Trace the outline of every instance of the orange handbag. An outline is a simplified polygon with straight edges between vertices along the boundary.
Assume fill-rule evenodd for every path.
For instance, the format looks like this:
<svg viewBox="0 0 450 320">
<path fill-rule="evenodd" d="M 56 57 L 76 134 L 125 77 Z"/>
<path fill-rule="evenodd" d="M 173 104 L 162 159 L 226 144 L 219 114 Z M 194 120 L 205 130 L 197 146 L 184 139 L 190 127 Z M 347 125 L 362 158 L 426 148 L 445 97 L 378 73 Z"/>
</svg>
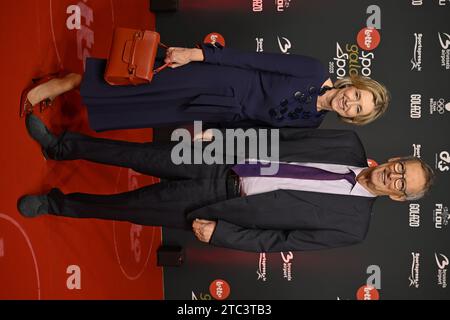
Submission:
<svg viewBox="0 0 450 320">
<path fill-rule="evenodd" d="M 158 47 L 159 45 L 167 49 L 165 45 L 160 42 L 160 37 L 159 33 L 152 31 L 131 29 L 118 27 L 114 31 L 112 43 L 104 76 L 105 81 L 111 85 L 137 85 L 151 82 L 153 75 L 160 71 L 169 65 L 168 63 L 154 70 L 154 65 Z"/>
</svg>

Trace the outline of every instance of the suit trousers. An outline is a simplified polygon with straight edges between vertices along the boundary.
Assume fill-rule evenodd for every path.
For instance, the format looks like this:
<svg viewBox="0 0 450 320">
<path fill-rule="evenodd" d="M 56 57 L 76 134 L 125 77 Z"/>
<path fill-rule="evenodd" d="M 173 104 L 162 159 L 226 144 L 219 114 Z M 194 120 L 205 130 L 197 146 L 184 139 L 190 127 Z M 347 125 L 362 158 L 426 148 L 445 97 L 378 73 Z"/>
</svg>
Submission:
<svg viewBox="0 0 450 320">
<path fill-rule="evenodd" d="M 55 160 L 72 160 L 81 159 L 103 164 L 130 168 L 137 172 L 166 179 L 161 182 L 124 193 L 109 195 L 100 195 L 81 193 L 64 194 L 58 189 L 54 188 L 47 195 L 49 202 L 49 214 L 78 218 L 91 218 L 126 221 L 142 225 L 160 226 L 191 229 L 191 221 L 187 221 L 186 216 L 190 211 L 221 201 L 239 196 L 239 191 L 236 187 L 236 182 L 229 165 L 184 164 L 176 165 L 171 159 L 171 151 L 175 143 L 138 143 L 96 138 L 72 132 L 66 132 L 59 137 L 57 145 L 45 150 L 48 156 Z"/>
</svg>

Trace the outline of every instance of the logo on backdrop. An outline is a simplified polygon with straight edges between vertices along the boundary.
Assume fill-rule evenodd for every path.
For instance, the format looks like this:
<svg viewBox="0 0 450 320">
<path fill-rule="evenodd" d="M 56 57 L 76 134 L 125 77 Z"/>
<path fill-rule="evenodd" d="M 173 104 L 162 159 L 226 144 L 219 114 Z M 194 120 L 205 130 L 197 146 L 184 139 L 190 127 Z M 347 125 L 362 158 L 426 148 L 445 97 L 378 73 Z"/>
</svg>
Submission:
<svg viewBox="0 0 450 320">
<path fill-rule="evenodd" d="M 417 93 L 410 95 L 410 117 L 413 119 L 417 119 L 421 118 L 422 100 L 422 95 Z"/>
<path fill-rule="evenodd" d="M 440 58 L 441 62 L 441 66 L 447 70 L 450 70 L 450 34 L 442 32 L 438 32 L 439 44 L 440 42 L 441 48 L 441 54 Z"/>
<path fill-rule="evenodd" d="M 439 287 L 446 288 L 447 286 L 447 281 L 446 283 L 447 277 L 447 266 L 449 265 L 449 261 L 448 257 L 441 253 L 435 253 L 435 258 L 438 269 L 437 272 L 437 283 Z"/>
<path fill-rule="evenodd" d="M 450 111 L 450 102 L 441 97 L 437 98 L 433 97 L 429 99 L 429 111 L 430 115 L 443 115 Z M 422 94 L 418 93 L 414 93 L 410 95 L 410 118 L 417 119 L 421 118 L 422 114 Z"/>
<path fill-rule="evenodd" d="M 334 62 L 333 66 L 330 71 L 330 73 L 336 73 L 337 78 L 340 79 L 349 76 L 364 75 L 362 76 L 371 77 L 371 71 L 372 61 L 375 57 L 374 52 L 369 52 L 361 51 L 360 53 L 359 47 L 355 44 L 345 44 L 344 49 L 337 41 L 336 46 L 336 57 L 333 58 Z M 335 64 L 336 68 L 334 71 L 334 65 Z"/>
<path fill-rule="evenodd" d="M 292 0 L 274 0 L 275 7 L 277 12 L 283 12 L 288 9 Z M 255 12 L 262 12 L 264 8 L 263 7 L 263 0 L 252 0 L 252 11 Z"/>
<path fill-rule="evenodd" d="M 289 8 L 291 0 L 275 0 L 276 10 L 278 12 L 283 12 L 288 8 Z"/>
<path fill-rule="evenodd" d="M 291 43 L 289 39 L 285 37 L 281 37 L 277 36 L 278 44 L 281 52 L 285 54 L 289 54 L 289 50 L 291 47 Z"/>
<path fill-rule="evenodd" d="M 450 153 L 447 151 L 441 151 L 443 152 L 437 153 L 435 155 L 435 168 L 441 172 L 449 171 L 450 169 Z"/>
<path fill-rule="evenodd" d="M 252 3 L 252 11 L 255 12 L 262 12 L 263 10 L 263 0 L 253 0 Z"/>
<path fill-rule="evenodd" d="M 411 269 L 411 273 L 409 278 L 410 284 L 409 282 L 409 287 L 419 288 L 420 283 L 419 282 L 420 262 L 420 253 L 417 253 L 411 252 L 412 258 Z"/>
<path fill-rule="evenodd" d="M 450 35 L 448 33 L 440 32 L 438 34 L 440 43 L 442 48 L 446 50 L 449 49 L 450 45 Z"/>
<path fill-rule="evenodd" d="M 210 285 L 209 290 L 211 295 L 217 300 L 225 300 L 230 294 L 230 286 L 226 281 L 221 279 L 218 279 L 213 281 Z"/>
<path fill-rule="evenodd" d="M 411 145 L 413 146 L 413 156 L 419 158 L 421 158 L 421 146 L 422 148 L 421 144 L 415 144 Z"/>
<path fill-rule="evenodd" d="M 450 3 L 450 0 L 435 0 L 435 4 L 436 3 L 440 6 L 445 6 Z M 411 4 L 414 6 L 422 6 L 423 4 L 423 0 L 411 0 Z"/>
<path fill-rule="evenodd" d="M 379 300 L 380 298 L 379 292 L 375 287 L 368 285 L 364 285 L 358 289 L 356 296 L 357 300 Z"/>
<path fill-rule="evenodd" d="M 446 113 L 446 112 L 450 112 L 450 101 L 446 101 L 444 98 L 438 97 L 440 98 L 430 98 L 430 114 L 433 115 L 437 115 L 435 114 L 442 115 Z"/>
<path fill-rule="evenodd" d="M 212 298 L 210 294 L 207 294 L 202 292 L 198 294 L 198 298 L 194 291 L 191 291 L 191 299 L 194 300 L 212 300 Z"/>
<path fill-rule="evenodd" d="M 264 282 L 267 281 L 267 263 L 266 254 L 264 253 L 260 253 L 259 256 L 258 270 L 256 272 L 258 276 L 257 280 L 260 280 Z"/>
<path fill-rule="evenodd" d="M 367 159 L 368 166 L 370 167 L 374 167 L 378 166 L 378 164 L 375 160 L 371 159 Z"/>
<path fill-rule="evenodd" d="M 422 71 L 422 40 L 423 34 L 421 33 L 414 33 L 414 46 L 413 57 L 411 60 L 412 68 L 411 66 L 411 71 L 413 70 L 418 71 Z"/>
<path fill-rule="evenodd" d="M 263 46 L 264 38 L 255 38 L 256 44 L 256 52 L 262 52 L 264 51 Z"/>
<path fill-rule="evenodd" d="M 286 254 L 282 252 L 280 253 L 283 261 L 283 278 L 287 280 L 288 281 L 292 281 L 293 277 L 292 276 L 292 262 L 291 262 L 294 258 L 294 256 L 292 252 L 289 252 Z"/>
<path fill-rule="evenodd" d="M 292 46 L 291 42 L 288 38 L 284 37 L 277 36 L 277 40 L 278 46 L 282 54 L 290 54 L 289 50 L 293 47 Z M 255 52 L 264 52 L 264 46 L 263 48 L 264 42 L 264 38 L 257 38 L 259 37 L 255 38 L 256 48 Z"/>
<path fill-rule="evenodd" d="M 370 15 L 366 18 L 366 27 L 359 31 L 357 38 L 357 44 L 351 43 L 346 43 L 343 45 L 336 41 L 336 51 L 335 56 L 332 61 L 329 62 L 329 74 L 336 74 L 337 79 L 341 79 L 347 76 L 351 76 L 360 75 L 370 77 L 372 72 L 371 69 L 375 56 L 374 52 L 365 52 L 368 51 L 372 51 L 379 45 L 381 37 L 378 30 L 381 30 L 381 10 L 379 6 L 375 5 L 371 5 L 367 7 L 366 13 Z"/>
<path fill-rule="evenodd" d="M 448 207 L 445 206 L 441 203 L 437 203 L 435 204 L 435 208 L 433 211 L 433 219 L 434 225 L 436 229 L 443 229 L 443 228 L 448 226 L 449 218 L 449 212 Z"/>
<path fill-rule="evenodd" d="M 364 50 L 370 51 L 375 49 L 379 45 L 380 41 L 380 34 L 377 29 L 371 28 L 365 27 L 367 28 L 364 28 L 358 33 L 357 38 L 357 42 L 360 48 Z"/>
<path fill-rule="evenodd" d="M 420 226 L 420 204 L 416 203 L 410 203 L 409 206 L 409 226 L 413 228 L 421 227 Z"/>
<path fill-rule="evenodd" d="M 211 33 L 206 36 L 205 37 L 203 41 L 205 43 L 209 43 L 215 46 L 216 43 L 219 43 L 221 46 L 225 47 L 225 40 L 224 38 L 221 34 L 213 32 L 214 33 Z"/>
</svg>

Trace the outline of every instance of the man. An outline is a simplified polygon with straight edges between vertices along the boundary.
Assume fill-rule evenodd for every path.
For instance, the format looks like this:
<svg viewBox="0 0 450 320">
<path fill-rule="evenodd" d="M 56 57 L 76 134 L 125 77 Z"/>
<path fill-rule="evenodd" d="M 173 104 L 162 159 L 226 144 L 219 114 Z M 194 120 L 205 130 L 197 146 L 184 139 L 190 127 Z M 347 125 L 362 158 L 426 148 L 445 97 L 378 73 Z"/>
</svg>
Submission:
<svg viewBox="0 0 450 320">
<path fill-rule="evenodd" d="M 48 213 L 67 217 L 124 220 L 143 225 L 162 225 L 167 227 L 192 228 L 198 240 L 214 245 L 248 251 L 269 252 L 311 250 L 344 246 L 359 243 L 365 238 L 369 226 L 372 207 L 376 197 L 385 195 L 396 201 L 402 201 L 420 198 L 430 187 L 434 172 L 418 158 L 393 158 L 386 163 L 373 168 L 368 168 L 364 149 L 357 135 L 353 131 L 335 130 L 279 129 L 279 170 L 276 176 L 259 176 L 255 166 L 245 164 L 201 165 L 184 164 L 175 166 L 170 157 L 174 143 L 134 143 L 94 138 L 76 133 L 67 132 L 58 137 L 52 134 L 38 118 L 32 115 L 27 118 L 27 128 L 30 134 L 42 147 L 45 157 L 56 160 L 68 160 L 81 159 L 107 164 L 127 167 L 141 173 L 161 177 L 167 181 L 117 195 L 65 194 L 54 188 L 48 194 L 22 197 L 18 202 L 18 209 L 24 216 L 33 217 Z"/>
</svg>

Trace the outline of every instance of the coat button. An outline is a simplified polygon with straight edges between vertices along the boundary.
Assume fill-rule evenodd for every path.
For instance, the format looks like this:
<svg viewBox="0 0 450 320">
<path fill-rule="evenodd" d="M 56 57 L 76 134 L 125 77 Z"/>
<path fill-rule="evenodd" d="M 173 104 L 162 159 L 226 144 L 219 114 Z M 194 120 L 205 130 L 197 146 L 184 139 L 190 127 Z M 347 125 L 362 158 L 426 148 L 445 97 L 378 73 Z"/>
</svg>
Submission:
<svg viewBox="0 0 450 320">
<path fill-rule="evenodd" d="M 312 101 L 312 97 L 311 96 L 307 96 L 305 99 L 306 104 L 307 103 L 310 103 Z"/>
<path fill-rule="evenodd" d="M 301 93 L 295 96 L 295 97 L 300 103 L 304 103 L 307 99 L 307 96 L 303 93 Z"/>
<path fill-rule="evenodd" d="M 302 96 L 302 92 L 300 91 L 298 91 L 294 93 L 294 97 L 297 99 L 298 99 Z"/>
<path fill-rule="evenodd" d="M 268 112 L 271 118 L 273 118 L 277 117 L 277 113 L 275 109 L 273 108 L 271 108 Z"/>
<path fill-rule="evenodd" d="M 280 103 L 280 107 L 281 105 L 283 107 L 288 105 L 288 100 L 287 99 L 283 99 Z"/>
<path fill-rule="evenodd" d="M 289 118 L 293 120 L 296 119 L 300 118 L 299 117 L 299 116 L 298 114 L 293 112 L 289 112 L 288 115 Z"/>
<path fill-rule="evenodd" d="M 309 94 L 312 95 L 316 94 L 317 92 L 317 88 L 314 86 L 310 86 L 308 90 Z"/>
<path fill-rule="evenodd" d="M 310 112 L 308 111 L 304 112 L 302 115 L 302 119 L 309 119 L 310 117 Z"/>
</svg>

